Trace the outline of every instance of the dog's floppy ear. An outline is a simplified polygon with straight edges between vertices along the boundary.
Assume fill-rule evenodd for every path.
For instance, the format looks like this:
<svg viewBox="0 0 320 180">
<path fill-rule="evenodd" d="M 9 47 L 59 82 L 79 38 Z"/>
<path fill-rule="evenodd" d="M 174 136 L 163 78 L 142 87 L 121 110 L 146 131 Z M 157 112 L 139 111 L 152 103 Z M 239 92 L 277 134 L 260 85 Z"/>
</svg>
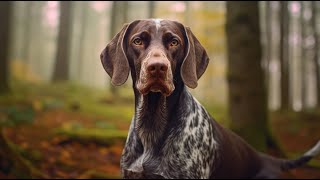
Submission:
<svg viewBox="0 0 320 180">
<path fill-rule="evenodd" d="M 209 58 L 204 48 L 197 39 L 192 32 L 189 27 L 184 27 L 186 37 L 187 41 L 187 50 L 186 55 L 181 67 L 181 75 L 182 79 L 187 86 L 191 88 L 196 88 L 198 84 L 197 82 L 205 71 L 209 62 Z"/>
<path fill-rule="evenodd" d="M 129 28 L 132 23 L 130 24 L 125 24 L 120 32 L 113 37 L 113 38 L 102 52 L 100 56 L 101 61 L 103 66 L 105 70 L 111 78 L 111 83 L 114 85 L 119 86 L 125 83 L 128 77 L 130 69 L 129 70 L 129 65 L 124 48 L 124 43 L 125 35 L 126 35 Z"/>
</svg>

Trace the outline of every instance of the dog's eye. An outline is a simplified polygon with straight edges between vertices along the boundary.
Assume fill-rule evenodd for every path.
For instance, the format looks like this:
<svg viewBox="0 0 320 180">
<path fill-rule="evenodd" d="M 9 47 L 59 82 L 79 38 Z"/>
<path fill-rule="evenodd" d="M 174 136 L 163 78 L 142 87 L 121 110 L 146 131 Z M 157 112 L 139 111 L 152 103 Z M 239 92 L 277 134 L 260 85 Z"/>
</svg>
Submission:
<svg viewBox="0 0 320 180">
<path fill-rule="evenodd" d="M 142 38 L 138 38 L 138 37 L 134 39 L 133 42 L 135 45 L 139 45 L 139 46 L 143 44 L 142 40 L 140 39 Z"/>
<path fill-rule="evenodd" d="M 173 47 L 178 45 L 179 43 L 180 42 L 176 39 L 172 39 L 170 43 L 170 46 Z"/>
</svg>

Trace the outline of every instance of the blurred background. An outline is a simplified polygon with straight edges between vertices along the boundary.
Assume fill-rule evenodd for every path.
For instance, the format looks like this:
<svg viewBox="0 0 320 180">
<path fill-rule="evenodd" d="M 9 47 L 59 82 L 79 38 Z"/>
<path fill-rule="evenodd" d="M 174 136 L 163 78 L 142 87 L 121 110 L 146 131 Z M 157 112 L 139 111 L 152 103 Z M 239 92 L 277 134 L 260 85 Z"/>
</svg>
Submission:
<svg viewBox="0 0 320 180">
<path fill-rule="evenodd" d="M 113 87 L 100 62 L 100 53 L 116 33 L 122 28 L 123 24 L 137 19 L 154 18 L 177 20 L 190 28 L 205 48 L 210 58 L 210 63 L 197 88 L 189 90 L 206 108 L 215 119 L 224 126 L 232 129 L 244 138 L 257 149 L 278 156 L 293 158 L 301 154 L 315 143 L 320 137 L 320 62 L 319 58 L 320 2 L 290 1 L 230 2 L 218 1 L 92 1 L 88 2 L 66 1 L 16 1 L 12 2 L 0 2 L 0 148 L 0 178 L 120 178 L 119 161 L 134 110 L 134 101 L 131 78 L 122 87 Z M 316 158 L 307 166 L 291 172 L 287 177 L 320 178 L 320 158 Z"/>
</svg>

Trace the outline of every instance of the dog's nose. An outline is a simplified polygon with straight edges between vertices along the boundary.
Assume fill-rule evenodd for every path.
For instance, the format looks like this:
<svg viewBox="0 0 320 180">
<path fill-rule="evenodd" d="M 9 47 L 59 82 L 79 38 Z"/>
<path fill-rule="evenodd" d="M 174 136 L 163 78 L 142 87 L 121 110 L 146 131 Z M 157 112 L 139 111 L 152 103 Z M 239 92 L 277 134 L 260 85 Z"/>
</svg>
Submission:
<svg viewBox="0 0 320 180">
<path fill-rule="evenodd" d="M 152 61 L 154 62 L 149 63 L 147 67 L 147 70 L 149 74 L 153 75 L 162 74 L 166 74 L 168 69 L 168 65 L 163 62 L 156 61 Z"/>
</svg>

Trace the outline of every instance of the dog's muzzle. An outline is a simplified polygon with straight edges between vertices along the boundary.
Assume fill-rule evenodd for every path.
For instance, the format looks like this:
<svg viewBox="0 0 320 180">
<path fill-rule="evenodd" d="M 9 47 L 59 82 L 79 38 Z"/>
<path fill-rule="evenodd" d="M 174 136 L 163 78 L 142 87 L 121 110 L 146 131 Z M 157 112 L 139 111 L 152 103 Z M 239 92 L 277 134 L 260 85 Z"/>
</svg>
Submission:
<svg viewBox="0 0 320 180">
<path fill-rule="evenodd" d="M 137 84 L 137 88 L 141 94 L 145 95 L 149 93 L 150 92 L 159 92 L 166 96 L 170 96 L 174 89 L 172 74 L 172 72 L 170 62 L 164 54 L 165 53 L 158 52 L 154 52 L 143 61 L 142 63 L 139 80 Z"/>
</svg>

